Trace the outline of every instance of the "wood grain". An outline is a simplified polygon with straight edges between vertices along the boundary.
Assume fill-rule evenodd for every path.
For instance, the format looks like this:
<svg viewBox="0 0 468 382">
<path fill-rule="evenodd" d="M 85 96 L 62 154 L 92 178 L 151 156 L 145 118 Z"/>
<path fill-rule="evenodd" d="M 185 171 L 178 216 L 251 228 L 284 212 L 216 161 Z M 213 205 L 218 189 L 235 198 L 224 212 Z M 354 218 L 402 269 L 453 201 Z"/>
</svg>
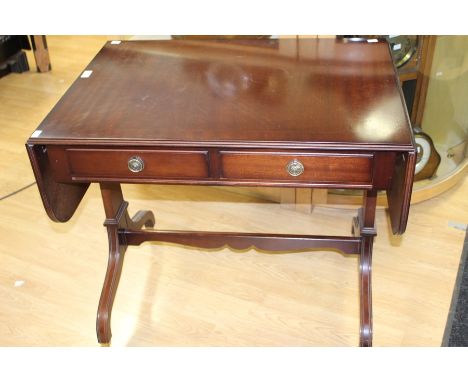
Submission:
<svg viewBox="0 0 468 382">
<path fill-rule="evenodd" d="M 225 249 L 220 251 L 199 250 L 170 245 L 144 245 L 127 250 L 125 265 L 113 314 L 113 345 L 160 346 L 303 346 L 318 345 L 355 346 L 358 340 L 357 331 L 359 323 L 357 259 L 328 252 L 301 253 L 269 256 L 252 250 L 242 254 Z M 2 345 L 44 346 L 49 345 L 76 346 L 96 346 L 96 338 L 93 330 L 97 304 L 107 261 L 107 240 L 104 228 L 100 228 L 104 215 L 99 190 L 93 185 L 72 220 L 63 224 L 52 224 L 44 213 L 38 192 L 32 188 L 0 203 L 2 239 L 0 246 L 2 255 L 1 286 L 0 339 Z M 468 179 L 441 197 L 413 206 L 406 235 L 400 241 L 388 235 L 388 220 L 384 210 L 377 210 L 377 224 L 381 233 L 375 240 L 373 262 L 374 346 L 440 346 L 465 233 L 448 226 L 447 221 L 466 222 Z M 356 211 L 317 206 L 311 216 L 283 209 L 279 205 L 211 188 L 199 187 L 126 185 L 123 189 L 134 210 L 147 207 L 155 209 L 158 229 L 278 232 L 345 235 L 349 233 L 349 221 Z M 27 216 L 35 222 L 33 231 L 23 222 Z M 24 286 L 14 287 L 15 282 L 23 280 Z"/>
<path fill-rule="evenodd" d="M 221 251 L 197 250 L 171 245 L 143 245 L 128 250 L 120 288 L 113 316 L 113 345 L 151 346 L 156 343 L 162 346 L 286 346 L 323 345 L 354 346 L 358 341 L 357 266 L 356 258 L 323 252 L 265 256 L 252 250 L 240 255 L 227 249 Z M 2 346 L 96 346 L 94 327 L 95 308 L 106 266 L 107 241 L 104 228 L 99 229 L 104 215 L 99 189 L 93 184 L 72 220 L 63 224 L 52 223 L 44 213 L 38 191 L 32 187 L 0 203 L 0 215 L 2 266 L 0 270 L 0 341 Z M 433 199 L 413 206 L 405 238 L 390 237 L 388 218 L 383 209 L 376 212 L 380 235 L 375 240 L 373 262 L 374 346 L 440 346 L 465 233 L 450 226 L 449 221 L 466 223 L 468 181 L 467 177 L 452 189 Z M 158 227 L 162 229 L 277 232 L 303 234 L 317 233 L 338 235 L 349 234 L 349 221 L 356 211 L 317 206 L 311 215 L 285 210 L 277 204 L 232 192 L 230 187 L 202 187 L 126 185 L 124 190 L 133 210 L 150 207 L 157 212 Z M 0 189 L 5 194 L 33 180 L 30 164 L 24 150 L 24 141 L 98 49 L 106 37 L 72 36 L 51 36 L 48 41 L 54 60 L 54 70 L 46 74 L 26 73 L 2 78 L 0 110 L 2 181 Z"/>
<path fill-rule="evenodd" d="M 402 234 L 406 228 L 414 169 L 415 145 L 388 43 L 369 44 L 365 42 L 347 44 L 347 40 L 302 40 L 305 50 L 327 44 L 333 54 L 316 51 L 312 60 L 301 52 L 292 63 L 283 61 L 290 55 L 281 53 L 283 42 L 277 39 L 257 41 L 232 39 L 228 41 L 214 40 L 201 44 L 181 44 L 177 41 L 106 44 L 87 69 L 63 96 L 26 143 L 45 208 L 54 221 L 66 221 L 71 217 L 91 182 L 100 182 L 102 191 L 109 241 L 109 260 L 97 316 L 97 334 L 99 343 L 108 343 L 111 338 L 110 318 L 127 246 L 153 240 L 209 248 L 227 245 L 235 249 L 296 250 L 334 248 L 349 254 L 360 252 L 360 346 L 372 346 L 371 263 L 377 190 L 384 188 L 388 191 L 390 215 L 394 234 Z M 359 216 L 358 241 L 351 237 L 229 233 L 192 231 L 160 231 L 152 232 L 133 230 L 119 183 L 141 183 L 213 185 L 248 184 L 257 186 L 280 185 L 287 187 L 325 187 L 366 189 L 362 211 Z M 306 108 L 294 108 L 282 99 L 309 100 L 313 95 L 331 102 L 310 104 Z M 319 72 L 318 81 L 327 80 L 322 86 L 310 86 L 303 73 L 304 63 Z M 200 87 L 194 79 L 205 74 L 208 87 Z M 377 105 L 365 97 L 370 93 L 384 102 Z M 185 67 L 192 75 L 188 78 L 173 67 Z M 339 64 L 330 74 L 321 68 L 331 66 L 336 60 Z M 278 85 L 271 94 L 262 91 L 276 81 Z M 132 148 L 132 142 L 138 140 L 149 149 Z M 238 66 L 231 66 L 240 55 L 247 58 Z M 394 166 L 398 154 L 407 165 Z M 315 106 L 314 119 L 307 118 L 307 111 Z M 146 88 L 149 79 L 156 80 L 156 87 Z M 330 105 L 334 108 L 334 120 L 329 123 Z M 243 110 L 256 110 L 255 116 L 237 109 L 240 104 Z M 207 109 L 204 99 L 216 95 Z M 240 143 L 249 150 L 231 150 Z M 301 151 L 286 150 L 287 146 L 308 149 Z M 271 153 L 261 149 L 266 142 L 272 149 Z M 344 101 L 338 94 L 344 91 L 350 94 Z M 263 102 L 269 108 L 260 110 L 258 102 Z M 281 71 L 288 73 L 290 78 L 280 78 Z M 169 88 L 163 85 L 168 78 L 172 82 Z M 263 125 L 259 122 L 265 119 L 274 122 Z M 365 120 L 355 119 L 363 111 Z M 162 64 L 168 70 L 155 71 Z M 271 60 L 280 65 L 272 69 Z M 336 78 L 332 87 L 328 77 Z M 189 108 L 195 104 L 198 114 Z M 299 49 L 299 39 L 292 46 Z M 117 73 L 116 68 L 126 69 Z"/>
<path fill-rule="evenodd" d="M 372 155 L 343 154 L 321 153 L 250 152 L 221 151 L 222 177 L 229 179 L 290 180 L 303 181 L 348 183 L 370 184 L 372 179 Z M 304 172 L 295 178 L 288 173 L 286 166 L 293 160 L 297 160 L 303 164 Z"/>
<path fill-rule="evenodd" d="M 346 43 L 341 40 L 327 39 L 256 40 L 252 46 L 252 40 L 242 42 L 236 41 L 124 41 L 119 45 L 106 44 L 86 69 L 92 71 L 90 78 L 78 78 L 39 127 L 43 134 L 29 142 L 37 144 L 53 141 L 97 143 L 104 139 L 110 143 L 130 144 L 138 141 L 145 145 L 166 145 L 217 146 L 236 145 L 308 148 L 334 146 L 366 149 L 372 146 L 408 149 L 412 147 L 411 132 L 387 43 Z M 375 122 L 380 125 L 378 135 L 374 126 Z"/>
<path fill-rule="evenodd" d="M 172 243 L 206 249 L 219 249 L 226 246 L 232 249 L 241 251 L 253 248 L 261 251 L 280 252 L 309 251 L 314 249 L 329 250 L 336 250 L 345 254 L 358 254 L 360 251 L 360 240 L 355 238 L 331 236 L 303 235 L 265 234 L 230 232 L 173 231 L 163 231 L 159 230 L 155 231 L 146 231 L 124 230 L 118 231 L 121 237 L 121 241 L 130 245 L 140 245 L 146 241 L 151 241 L 167 243 Z"/>
<path fill-rule="evenodd" d="M 168 184 L 232 185 L 374 189 L 392 189 L 390 206 L 394 234 L 402 234 L 405 230 L 413 171 L 403 171 L 395 174 L 390 185 L 394 154 L 400 152 L 412 159 L 415 150 L 413 137 L 401 90 L 387 43 L 347 42 L 341 39 L 312 39 L 299 40 L 157 41 L 129 41 L 118 44 L 107 43 L 87 67 L 90 76 L 78 78 L 40 125 L 37 131 L 28 141 L 29 145 L 44 146 L 52 153 L 55 146 L 66 146 L 68 160 L 49 159 L 57 181 L 116 181 Z M 209 177 L 201 156 L 192 161 L 195 167 L 166 151 L 163 161 L 159 153 L 146 151 L 151 167 L 136 175 L 127 172 L 124 161 L 136 145 L 153 148 L 162 147 L 181 150 L 197 147 L 210 153 Z M 304 175 L 292 177 L 281 168 L 296 155 L 305 162 Z M 392 197 L 399 190 L 394 184 L 400 184 L 404 191 L 403 197 Z M 271 147 L 275 153 L 256 152 Z M 231 148 L 250 151 L 227 152 Z M 286 153 L 278 150 L 305 150 Z M 160 168 L 153 162 L 163 162 Z"/>
</svg>

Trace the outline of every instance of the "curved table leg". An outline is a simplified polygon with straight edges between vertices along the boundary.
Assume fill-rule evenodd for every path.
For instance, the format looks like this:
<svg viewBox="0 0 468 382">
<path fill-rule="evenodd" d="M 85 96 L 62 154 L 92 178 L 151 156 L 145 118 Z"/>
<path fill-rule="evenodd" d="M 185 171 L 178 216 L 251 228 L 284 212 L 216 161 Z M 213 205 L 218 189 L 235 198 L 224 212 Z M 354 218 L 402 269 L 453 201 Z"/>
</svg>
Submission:
<svg viewBox="0 0 468 382">
<path fill-rule="evenodd" d="M 123 200 L 120 184 L 106 183 L 101 183 L 101 190 L 106 216 L 105 225 L 108 231 L 109 245 L 109 257 L 107 270 L 99 304 L 96 324 L 98 340 L 100 344 L 109 344 L 112 336 L 110 323 L 113 304 L 121 274 L 127 243 L 124 235 L 120 235 L 119 231 L 127 229 L 140 230 L 143 226 L 152 227 L 156 223 L 152 211 L 138 211 L 132 219 L 128 215 L 127 209 L 128 203 Z M 375 223 L 376 191 L 366 191 L 363 206 L 360 210 L 358 216 L 354 218 L 352 227 L 353 235 L 360 238 L 361 246 L 359 261 L 360 305 L 360 346 L 372 346 L 372 307 L 371 284 L 371 268 L 373 241 L 376 234 Z"/>
<path fill-rule="evenodd" d="M 361 248 L 359 256 L 359 278 L 360 300 L 360 346 L 372 346 L 373 327 L 372 320 L 372 292 L 371 285 L 372 263 L 372 253 L 374 237 L 376 236 L 375 219 L 376 199 L 377 195 L 375 191 L 366 191 L 364 195 L 363 208 L 360 209 L 357 217 L 353 219 L 352 232 L 354 236 L 360 237 L 361 241 Z"/>
<path fill-rule="evenodd" d="M 121 274 L 126 246 L 120 245 L 118 234 L 118 227 L 107 227 L 109 240 L 109 256 L 107 270 L 98 307 L 96 327 L 98 342 L 102 344 L 106 344 L 110 342 L 112 336 L 110 323 L 113 304 Z"/>
<path fill-rule="evenodd" d="M 359 273 L 360 295 L 360 346 L 372 346 L 372 297 L 371 282 L 372 258 L 373 236 L 364 236 L 362 240 L 361 253 L 359 259 Z"/>
<path fill-rule="evenodd" d="M 133 229 L 141 229 L 143 226 L 148 227 L 153 227 L 155 223 L 155 219 L 152 211 L 138 211 L 132 220 L 127 213 L 128 202 L 124 201 L 120 184 L 106 183 L 101 183 L 101 190 L 106 216 L 104 224 L 107 228 L 109 244 L 109 256 L 106 274 L 102 290 L 97 313 L 96 328 L 98 340 L 100 344 L 109 344 L 112 336 L 111 327 L 111 317 L 112 309 L 120 278 L 125 254 L 127 247 L 125 240 L 120 238 L 119 230 L 128 228 Z"/>
<path fill-rule="evenodd" d="M 147 228 L 151 228 L 154 227 L 155 223 L 155 218 L 153 212 L 148 210 L 140 210 L 131 218 L 131 222 L 127 224 L 129 229 L 141 229 L 143 226 Z"/>
</svg>

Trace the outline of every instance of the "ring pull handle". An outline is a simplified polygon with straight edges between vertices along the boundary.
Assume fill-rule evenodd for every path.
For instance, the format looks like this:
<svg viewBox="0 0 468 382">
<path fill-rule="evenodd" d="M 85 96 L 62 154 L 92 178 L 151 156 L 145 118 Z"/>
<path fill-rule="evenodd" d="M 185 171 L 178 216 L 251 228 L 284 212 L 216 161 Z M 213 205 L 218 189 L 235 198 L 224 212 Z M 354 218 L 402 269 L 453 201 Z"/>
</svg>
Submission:
<svg viewBox="0 0 468 382">
<path fill-rule="evenodd" d="M 136 173 L 141 172 L 144 168 L 144 162 L 142 158 L 138 156 L 132 156 L 128 161 L 128 167 L 130 171 Z"/>
<path fill-rule="evenodd" d="M 289 162 L 286 168 L 287 171 L 289 175 L 296 177 L 300 175 L 304 172 L 304 166 L 299 160 L 295 159 L 294 159 L 290 162 Z"/>
</svg>

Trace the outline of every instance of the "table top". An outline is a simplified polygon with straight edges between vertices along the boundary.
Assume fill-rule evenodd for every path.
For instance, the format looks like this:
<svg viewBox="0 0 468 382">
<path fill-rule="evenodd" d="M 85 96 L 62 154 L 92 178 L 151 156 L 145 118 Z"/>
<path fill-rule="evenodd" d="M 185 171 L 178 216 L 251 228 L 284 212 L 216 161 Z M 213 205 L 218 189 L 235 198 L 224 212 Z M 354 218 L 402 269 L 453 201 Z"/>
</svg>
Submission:
<svg viewBox="0 0 468 382">
<path fill-rule="evenodd" d="M 277 40 L 184 41 L 178 40 L 108 42 L 87 67 L 91 74 L 86 78 L 79 77 L 41 124 L 31 139 L 30 143 L 75 143 L 98 144 L 103 142 L 117 144 L 168 145 L 174 144 L 203 146 L 226 145 L 259 147 L 298 148 L 335 147 L 413 150 L 413 144 L 408 117 L 387 43 L 383 41 L 373 42 L 351 42 L 339 39 L 281 39 Z"/>
</svg>

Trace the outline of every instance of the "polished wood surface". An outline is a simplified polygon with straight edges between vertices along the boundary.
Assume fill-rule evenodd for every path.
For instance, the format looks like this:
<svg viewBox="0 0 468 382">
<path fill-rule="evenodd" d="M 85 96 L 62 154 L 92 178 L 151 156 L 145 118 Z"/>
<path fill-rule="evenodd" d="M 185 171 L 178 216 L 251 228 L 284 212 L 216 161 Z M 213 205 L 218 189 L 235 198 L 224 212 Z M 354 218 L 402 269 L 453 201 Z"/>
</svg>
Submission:
<svg viewBox="0 0 468 382">
<path fill-rule="evenodd" d="M 266 256 L 253 250 L 240 254 L 228 249 L 214 252 L 173 245 L 144 245 L 128 249 L 122 278 L 113 313 L 113 346 L 295 346 L 319 345 L 354 346 L 358 340 L 357 268 L 355 258 L 331 252 L 299 253 Z M 106 265 L 107 239 L 102 223 L 103 213 L 100 189 L 92 184 L 72 221 L 60 224 L 52 223 L 44 213 L 39 193 L 32 187 L 0 202 L 0 215 L 2 266 L 0 272 L 0 346 L 97 346 L 93 328 L 99 294 Z M 375 240 L 373 260 L 374 346 L 437 346 L 441 343 L 465 235 L 465 231 L 454 228 L 454 223 L 466 223 L 468 181 L 466 177 L 451 189 L 434 198 L 412 206 L 406 236 L 399 239 L 383 233 L 390 232 L 388 217 L 382 207 L 376 210 L 376 222 L 381 234 Z M 160 229 L 232 231 L 287 232 L 306 235 L 310 233 L 346 235 L 355 210 L 316 206 L 312 216 L 286 209 L 257 197 L 254 187 L 248 196 L 234 193 L 232 187 L 152 186 L 135 184 L 122 186 L 133 210 L 149 207 L 157 212 L 157 224 Z M 13 74 L 3 78 L 0 85 L 0 148 L 2 178 L 0 192 L 3 196 L 32 182 L 34 178 L 28 158 L 24 153 L 24 142 L 106 40 L 106 36 L 49 36 L 48 41 L 54 65 L 52 72 Z"/>
<path fill-rule="evenodd" d="M 371 280 L 371 266 L 373 242 L 373 238 L 376 234 L 375 224 L 376 194 L 375 190 L 365 192 L 362 208 L 353 222 L 352 232 L 355 237 L 311 235 L 272 234 L 221 232 L 171 231 L 150 231 L 140 229 L 144 227 L 153 227 L 155 223 L 153 212 L 140 210 L 132 220 L 128 213 L 128 203 L 124 199 L 120 184 L 116 183 L 101 182 L 100 184 L 106 217 L 104 224 L 107 228 L 109 241 L 109 258 L 107 270 L 99 304 L 96 323 L 96 330 L 99 343 L 104 344 L 109 344 L 112 338 L 111 329 L 111 316 L 115 297 L 120 280 L 125 252 L 128 246 L 141 244 L 146 241 L 166 242 L 211 249 L 223 247 L 227 245 L 233 249 L 240 250 L 246 250 L 253 247 L 261 250 L 276 251 L 334 250 L 347 254 L 359 254 L 360 304 L 360 316 L 359 346 L 372 346 L 373 331 L 372 324 Z"/>
<path fill-rule="evenodd" d="M 387 190 L 394 234 L 405 232 L 413 175 L 414 140 L 388 46 L 385 42 L 367 43 L 349 43 L 340 39 L 229 41 L 152 41 L 108 42 L 88 66 L 88 76 L 78 78 L 41 124 L 28 141 L 30 155 L 42 155 L 39 150 L 50 151 L 49 163 L 55 176 L 52 182 L 38 182 L 43 194 L 54 197 L 43 197 L 45 208 L 50 211 L 61 207 L 46 205 L 47 200 L 70 200 L 69 213 L 59 219 L 63 222 L 78 206 L 80 199 L 77 193 L 73 206 L 70 197 L 60 194 L 62 187 L 54 182 L 82 182 L 80 190 L 86 189 L 86 182 L 99 181 L 150 182 L 154 183 L 380 189 Z M 201 157 L 196 161 L 185 160 L 165 152 L 163 161 L 152 158 L 148 162 L 161 162 L 135 175 L 125 169 L 125 157 L 144 155 L 139 147 L 176 148 L 208 150 L 209 173 Z M 315 158 L 305 158 L 307 162 L 303 176 L 287 177 L 281 158 L 312 154 Z M 266 147 L 281 150 L 296 150 L 272 153 L 271 158 L 255 156 L 257 151 Z M 30 157 L 37 177 L 44 178 L 35 164 L 41 159 Z M 253 150 L 242 154 L 222 152 L 232 148 Z M 283 88 L 274 84 L 283 83 L 274 77 L 276 72 L 285 74 Z M 359 155 L 375 156 L 373 161 L 367 161 Z M 394 166 L 395 161 L 409 163 L 409 166 Z M 57 147 L 62 147 L 63 153 L 57 152 Z"/>
<path fill-rule="evenodd" d="M 373 43 L 348 43 L 333 39 L 274 40 L 256 41 L 254 46 L 236 44 L 236 41 L 124 41 L 119 44 L 107 43 L 85 70 L 93 70 L 89 78 L 78 78 L 73 85 L 38 128 L 43 133 L 31 143 L 84 141 L 88 144 L 98 141 L 152 144 L 207 146 L 248 144 L 257 146 L 307 147 L 349 146 L 353 148 L 375 146 L 385 148 L 392 144 L 394 149 L 412 147 L 412 137 L 387 44 L 383 42 Z"/>
<path fill-rule="evenodd" d="M 297 176 L 297 181 L 312 182 L 337 183 L 345 184 L 352 183 L 368 185 L 372 184 L 372 172 L 373 156 L 368 154 L 334 154 L 298 152 L 294 153 L 282 152 L 252 152 L 224 151 L 220 153 L 222 177 L 229 179 L 258 179 L 291 181 L 291 176 L 287 170 L 287 165 L 294 160 L 298 161 L 304 165 L 304 172 Z"/>
<path fill-rule="evenodd" d="M 416 159 L 416 155 L 413 151 L 406 156 L 399 156 L 396 161 L 394 168 L 393 180 L 390 187 L 387 191 L 387 198 L 388 202 L 390 219 L 393 233 L 396 234 L 401 234 L 405 231 L 408 218 L 409 208 L 401 208 L 401 206 L 409 206 L 410 202 L 413 185 L 413 178 Z"/>
<path fill-rule="evenodd" d="M 359 211 L 357 217 L 353 219 L 352 234 L 361 237 L 359 263 L 359 280 L 360 302 L 360 346 L 372 346 L 373 336 L 372 290 L 371 282 L 372 268 L 372 257 L 374 237 L 377 233 L 375 225 L 376 198 L 377 194 L 376 191 L 367 191 L 364 195 L 363 206 Z"/>
<path fill-rule="evenodd" d="M 109 253 L 107 270 L 97 312 L 96 327 L 97 336 L 100 343 L 105 344 L 110 342 L 112 335 L 110 322 L 113 304 L 119 283 L 123 265 L 124 257 L 127 247 L 127 243 L 119 239 L 119 229 L 131 229 L 138 230 L 144 226 L 149 227 L 153 227 L 155 223 L 154 215 L 148 211 L 141 211 L 132 218 L 128 215 L 127 207 L 128 203 L 123 201 L 123 195 L 119 184 L 106 183 L 101 185 L 101 191 L 106 217 L 104 224 L 107 229 L 109 245 Z"/>
<path fill-rule="evenodd" d="M 132 177 L 137 179 L 142 178 L 206 178 L 209 176 L 208 161 L 208 152 L 203 150 L 137 150 L 121 149 L 117 150 L 76 148 L 77 149 L 67 149 L 64 158 L 69 164 L 69 172 L 72 178 L 90 179 L 98 177 L 121 178 L 127 178 Z M 131 157 L 139 157 L 145 165 L 141 172 L 135 172 L 129 171 L 128 162 Z"/>
<path fill-rule="evenodd" d="M 67 183 L 57 182 L 50 166 L 46 151 L 42 146 L 26 144 L 26 148 L 37 185 L 41 192 L 40 192 L 43 204 L 46 211 L 51 220 L 59 222 L 64 222 L 69 220 L 73 215 L 86 192 L 90 183 Z"/>
<path fill-rule="evenodd" d="M 120 233 L 123 242 L 125 242 L 129 245 L 139 245 L 146 241 L 172 243 L 201 248 L 212 249 L 219 249 L 226 246 L 236 250 L 247 250 L 253 247 L 258 250 L 273 252 L 298 251 L 303 251 L 315 249 L 325 249 L 336 250 L 345 254 L 355 254 L 359 252 L 361 247 L 361 241 L 357 238 L 330 236 L 302 235 L 270 234 L 265 234 L 226 232 L 169 231 L 157 230 L 159 231 L 123 230 Z"/>
<path fill-rule="evenodd" d="M 235 119 L 240 103 L 246 111 L 255 108 L 263 95 L 216 104 L 215 109 L 204 109 L 204 99 L 212 90 L 187 84 L 188 91 L 179 91 L 180 85 L 185 84 L 185 75 L 169 75 L 163 70 L 153 73 L 148 67 L 144 71 L 149 78 L 164 82 L 169 78 L 178 90 L 174 94 L 156 81 L 149 97 L 157 101 L 151 115 L 157 124 L 149 124 L 148 112 L 134 96 L 146 93 L 145 85 L 137 79 L 139 72 L 129 56 L 108 54 L 107 46 L 102 49 L 86 72 L 78 79 L 27 142 L 27 148 L 45 207 L 53 220 L 64 221 L 71 217 L 90 182 L 99 182 L 101 186 L 109 238 L 109 261 L 98 310 L 97 331 L 99 343 L 108 343 L 111 338 L 110 322 L 112 309 L 127 246 L 154 239 L 190 245 L 199 242 L 202 247 L 212 248 L 222 243 L 241 249 L 258 245 L 262 248 L 270 248 L 276 241 L 279 249 L 334 248 L 348 253 L 355 252 L 360 257 L 361 303 L 360 346 L 372 346 L 371 265 L 373 238 L 376 233 L 374 223 L 377 190 L 386 188 L 389 200 L 394 233 L 402 234 L 406 227 L 414 168 L 414 141 L 387 44 L 348 44 L 333 39 L 333 61 L 339 59 L 340 65 L 334 74 L 340 81 L 312 88 L 317 99 L 326 99 L 329 89 L 358 94 L 347 98 L 356 109 L 377 108 L 378 119 L 367 116 L 365 122 L 353 120 L 359 112 L 351 112 L 334 91 L 332 98 L 336 116 L 331 126 L 323 122 L 329 120 L 327 107 L 316 107 L 313 121 L 303 118 L 304 112 L 293 109 L 286 103 L 275 108 L 281 113 L 275 123 L 282 126 L 280 136 L 273 131 L 273 140 L 267 140 L 261 122 L 254 128 L 253 114 Z M 361 214 L 357 218 L 357 228 L 353 229 L 358 241 L 357 247 L 354 238 L 285 235 L 280 240 L 272 233 L 265 236 L 226 233 L 205 234 L 198 232 L 149 232 L 141 230 L 141 221 L 147 218 L 154 224 L 151 212 L 139 211 L 136 221 L 129 218 L 119 182 L 139 183 L 236 185 L 234 184 L 354 188 L 366 190 Z M 176 66 L 171 57 L 176 56 L 183 66 L 193 59 L 192 46 L 179 52 L 179 42 L 167 41 L 164 45 L 166 55 L 161 54 L 160 47 L 149 42 L 133 45 L 123 53 L 138 51 L 140 45 L 145 47 L 140 60 L 143 69 L 146 55 L 150 57 L 150 63 Z M 262 49 L 280 46 L 280 41 L 249 45 L 233 39 L 232 44 L 213 41 L 208 44 L 216 53 L 229 51 L 229 60 L 236 60 L 231 51 L 246 52 L 250 63 L 264 60 Z M 310 99 L 312 93 L 303 90 L 303 60 L 296 59 L 290 68 L 289 77 L 302 79 L 287 99 Z M 316 80 L 330 79 L 320 67 L 330 63 L 329 57 L 318 54 L 314 60 L 307 61 L 319 74 Z M 202 124 L 185 105 L 187 94 L 191 97 L 198 95 L 195 105 L 199 106 Z M 364 96 L 367 87 L 374 96 L 388 98 L 387 102 L 377 107 Z M 377 130 L 387 132 L 377 140 L 365 138 L 366 129 Z M 167 94 L 172 107 L 178 106 L 179 117 L 165 113 Z M 212 59 L 212 52 L 204 46 L 197 59 Z M 275 113 L 260 111 L 255 120 L 271 119 Z M 254 77 L 256 86 L 269 84 L 272 78 Z M 126 67 L 130 61 L 130 68 L 115 78 L 114 68 Z M 62 185 L 79 185 L 80 194 L 74 188 L 69 194 Z M 98 92 L 112 84 L 115 90 L 106 95 Z M 115 110 L 115 93 L 123 97 L 119 108 Z M 318 49 L 321 39 L 306 40 Z M 220 125 L 219 114 L 230 122 Z M 354 68 L 356 53 L 361 70 Z M 112 110 L 105 107 L 110 100 L 114 105 Z M 382 68 L 391 68 L 392 77 Z M 89 93 L 86 99 L 82 98 L 87 87 Z M 133 125 L 124 120 L 132 116 Z M 241 128 L 251 129 L 246 136 Z M 108 46 L 126 44 L 110 42 Z M 92 110 L 92 104 L 103 106 Z M 266 146 L 274 149 L 267 153 Z M 57 211 L 64 212 L 59 218 Z"/>
</svg>

